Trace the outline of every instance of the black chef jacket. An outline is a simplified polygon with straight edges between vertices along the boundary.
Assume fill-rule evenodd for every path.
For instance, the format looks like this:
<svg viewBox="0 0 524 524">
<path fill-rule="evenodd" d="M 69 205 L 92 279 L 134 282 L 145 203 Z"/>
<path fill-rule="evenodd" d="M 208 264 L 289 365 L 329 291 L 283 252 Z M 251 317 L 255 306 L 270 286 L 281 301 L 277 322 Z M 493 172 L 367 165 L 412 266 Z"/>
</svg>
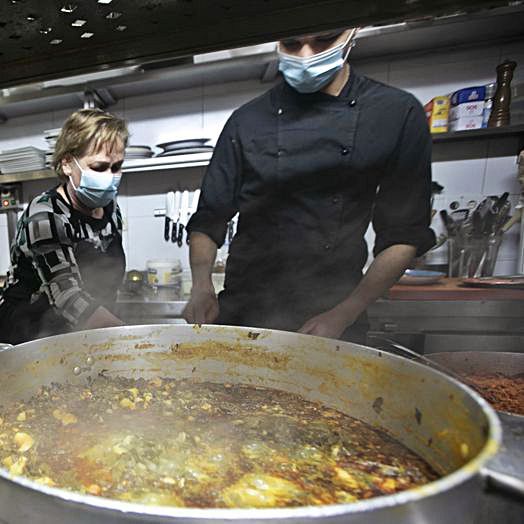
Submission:
<svg viewBox="0 0 524 524">
<path fill-rule="evenodd" d="M 419 256 L 434 244 L 434 235 L 430 227 L 431 140 L 423 108 L 411 94 L 356 74 L 352 68 L 349 79 L 338 98 L 324 93 L 301 94 L 283 82 L 235 111 L 223 129 L 204 179 L 198 209 L 189 222 L 188 230 L 205 233 L 220 247 L 224 242 L 227 222 L 239 211 L 237 233 L 232 242 L 226 268 L 225 289 L 219 295 L 220 311 L 219 323 L 296 330 L 309 318 L 331 308 L 346 298 L 362 277 L 362 269 L 367 259 L 367 247 L 364 236 L 371 219 L 376 233 L 374 255 L 395 244 L 414 245 Z"/>
</svg>

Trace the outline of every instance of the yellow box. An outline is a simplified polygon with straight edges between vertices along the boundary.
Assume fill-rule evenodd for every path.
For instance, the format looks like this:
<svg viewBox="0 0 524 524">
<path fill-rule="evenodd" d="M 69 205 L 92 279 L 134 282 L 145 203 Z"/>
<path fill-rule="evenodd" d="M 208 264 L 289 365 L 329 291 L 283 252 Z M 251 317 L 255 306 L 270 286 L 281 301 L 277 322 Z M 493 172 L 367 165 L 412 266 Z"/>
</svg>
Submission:
<svg viewBox="0 0 524 524">
<path fill-rule="evenodd" d="M 449 96 L 437 96 L 425 105 L 424 108 L 430 129 L 430 133 L 442 133 L 448 131 L 448 125 L 450 106 L 450 100 Z"/>
</svg>

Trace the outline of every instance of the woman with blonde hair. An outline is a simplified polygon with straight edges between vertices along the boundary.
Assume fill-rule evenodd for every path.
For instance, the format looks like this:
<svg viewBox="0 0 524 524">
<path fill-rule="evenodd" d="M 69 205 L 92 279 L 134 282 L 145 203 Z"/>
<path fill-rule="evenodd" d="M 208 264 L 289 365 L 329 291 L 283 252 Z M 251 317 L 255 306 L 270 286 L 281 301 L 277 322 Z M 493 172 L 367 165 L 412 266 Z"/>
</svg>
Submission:
<svg viewBox="0 0 524 524">
<path fill-rule="evenodd" d="M 11 265 L 6 286 L 0 300 L 0 330 L 2 341 L 17 344 L 28 340 L 75 330 L 121 325 L 122 321 L 110 312 L 125 271 L 125 257 L 122 245 L 122 219 L 116 199 L 128 136 L 127 124 L 121 119 L 101 110 L 84 109 L 73 113 L 63 125 L 54 153 L 53 164 L 59 180 L 59 185 L 34 198 L 29 204 L 19 221 L 16 238 L 11 248 Z"/>
</svg>

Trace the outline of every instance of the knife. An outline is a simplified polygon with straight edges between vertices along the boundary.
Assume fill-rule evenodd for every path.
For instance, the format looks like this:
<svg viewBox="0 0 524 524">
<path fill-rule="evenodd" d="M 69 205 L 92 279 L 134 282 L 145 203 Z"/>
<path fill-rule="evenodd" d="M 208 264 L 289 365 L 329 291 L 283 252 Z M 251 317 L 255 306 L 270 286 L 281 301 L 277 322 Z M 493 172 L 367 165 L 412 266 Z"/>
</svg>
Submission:
<svg viewBox="0 0 524 524">
<path fill-rule="evenodd" d="M 171 224 L 173 220 L 174 216 L 174 192 L 171 191 L 166 194 L 165 214 L 164 233 L 164 237 L 165 241 L 169 241 L 170 237 Z"/>
<path fill-rule="evenodd" d="M 181 197 L 180 214 L 180 222 L 178 230 L 177 241 L 178 246 L 182 248 L 184 232 L 187 221 L 187 217 L 189 205 L 189 191 L 184 190 Z"/>
<path fill-rule="evenodd" d="M 201 191 L 202 190 L 198 189 L 194 192 L 190 209 L 188 211 L 188 221 L 194 213 L 196 213 L 198 206 Z M 187 226 L 186 229 L 186 242 L 189 246 L 190 236 L 187 231 Z"/>
<path fill-rule="evenodd" d="M 176 191 L 174 198 L 173 229 L 172 227 L 171 238 L 172 243 L 177 242 L 178 234 L 178 230 L 180 218 L 180 205 L 181 195 L 180 191 Z M 175 222 L 174 216 L 177 217 Z"/>
</svg>

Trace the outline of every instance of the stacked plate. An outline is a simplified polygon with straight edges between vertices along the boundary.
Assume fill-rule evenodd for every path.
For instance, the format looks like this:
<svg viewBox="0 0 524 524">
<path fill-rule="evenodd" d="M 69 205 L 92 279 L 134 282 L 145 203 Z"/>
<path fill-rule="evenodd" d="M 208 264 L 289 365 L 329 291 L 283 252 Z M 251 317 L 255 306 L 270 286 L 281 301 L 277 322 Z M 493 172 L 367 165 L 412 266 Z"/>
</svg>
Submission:
<svg viewBox="0 0 524 524">
<path fill-rule="evenodd" d="M 195 138 L 191 139 L 180 140 L 159 144 L 156 146 L 162 149 L 165 150 L 155 156 L 159 157 L 190 154 L 210 152 L 214 149 L 212 145 L 206 145 L 206 142 L 209 142 L 210 138 Z"/>
<path fill-rule="evenodd" d="M 126 148 L 125 153 L 125 160 L 141 159 L 145 158 L 149 158 L 153 156 L 153 152 L 149 146 L 137 145 L 131 145 Z"/>
<path fill-rule="evenodd" d="M 46 141 L 49 149 L 45 153 L 45 167 L 51 167 L 54 152 L 56 145 L 57 139 L 61 131 L 61 128 L 54 128 L 56 129 L 44 130 L 44 138 Z"/>
<path fill-rule="evenodd" d="M 0 152 L 0 171 L 4 174 L 11 174 L 28 171 L 41 170 L 45 168 L 45 153 L 43 150 L 33 147 L 25 147 L 21 148 L 3 151 Z"/>
</svg>

